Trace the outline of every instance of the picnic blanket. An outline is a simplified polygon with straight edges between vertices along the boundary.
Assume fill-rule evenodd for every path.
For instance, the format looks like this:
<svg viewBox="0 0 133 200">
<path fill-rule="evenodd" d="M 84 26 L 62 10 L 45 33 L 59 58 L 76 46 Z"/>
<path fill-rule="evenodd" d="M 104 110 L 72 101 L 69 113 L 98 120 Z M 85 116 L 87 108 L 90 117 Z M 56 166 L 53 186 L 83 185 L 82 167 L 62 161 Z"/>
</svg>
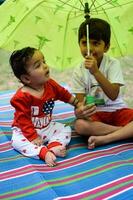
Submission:
<svg viewBox="0 0 133 200">
<path fill-rule="evenodd" d="M 92 150 L 87 150 L 87 144 L 84 138 L 73 134 L 72 139 L 68 148 L 68 153 L 66 157 L 57 159 L 58 165 L 52 168 L 47 166 L 43 160 L 37 160 L 25 157 L 13 149 L 11 145 L 11 125 L 13 118 L 14 109 L 10 106 L 10 99 L 14 93 L 14 91 L 4 91 L 0 93 L 0 199 L 3 200 L 16 199 L 31 200 L 77 200 L 81 199 L 88 200 L 101 200 L 105 199 L 118 200 L 133 200 L 133 141 L 129 140 L 117 142 L 99 147 Z M 61 102 L 57 101 L 54 111 L 53 120 L 59 121 L 62 123 L 69 123 L 74 120 L 74 114 L 72 106 Z"/>
</svg>

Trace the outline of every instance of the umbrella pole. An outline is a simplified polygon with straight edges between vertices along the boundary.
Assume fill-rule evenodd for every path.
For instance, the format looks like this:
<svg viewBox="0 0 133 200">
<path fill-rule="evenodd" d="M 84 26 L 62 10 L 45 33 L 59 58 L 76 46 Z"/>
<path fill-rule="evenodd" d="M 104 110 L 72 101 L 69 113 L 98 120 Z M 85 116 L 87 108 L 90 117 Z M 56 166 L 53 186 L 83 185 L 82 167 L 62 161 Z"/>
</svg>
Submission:
<svg viewBox="0 0 133 200">
<path fill-rule="evenodd" d="M 90 49 L 89 45 L 90 47 L 89 42 L 89 24 L 86 25 L 87 37 L 87 54 L 89 57 L 90 53 Z"/>
<path fill-rule="evenodd" d="M 90 12 L 89 7 L 87 1 L 85 4 L 85 9 L 84 10 L 85 16 L 84 16 L 86 20 L 86 26 L 87 40 L 87 55 L 90 55 L 90 51 L 89 38 L 89 24 L 90 14 L 89 16 Z"/>
<path fill-rule="evenodd" d="M 90 14 L 89 16 L 90 12 L 89 7 L 87 1 L 85 4 L 85 9 L 84 10 L 85 16 L 84 16 L 86 20 L 86 26 L 87 40 L 87 55 L 89 56 L 90 55 L 90 51 L 89 36 L 89 26 Z M 88 83 L 88 96 L 91 96 L 90 92 L 91 88 L 89 87 L 91 87 L 90 78 L 89 76 Z"/>
</svg>

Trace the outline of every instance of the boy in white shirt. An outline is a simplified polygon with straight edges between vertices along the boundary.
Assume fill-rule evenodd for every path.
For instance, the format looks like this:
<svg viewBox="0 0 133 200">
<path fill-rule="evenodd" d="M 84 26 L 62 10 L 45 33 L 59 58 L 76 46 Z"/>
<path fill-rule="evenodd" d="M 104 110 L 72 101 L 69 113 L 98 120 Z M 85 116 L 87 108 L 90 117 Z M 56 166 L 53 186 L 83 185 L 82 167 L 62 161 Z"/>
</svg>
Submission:
<svg viewBox="0 0 133 200">
<path fill-rule="evenodd" d="M 79 28 L 79 32 L 78 36 L 80 49 L 82 55 L 85 59 L 84 62 L 77 66 L 74 71 L 73 76 L 73 86 L 72 91 L 76 96 L 82 103 L 87 94 L 91 95 L 95 98 L 95 102 L 102 102 L 102 105 L 97 105 L 97 112 L 91 115 L 89 119 L 87 118 L 85 113 L 80 114 L 77 109 L 75 113 L 78 118 L 75 123 L 75 128 L 78 134 L 88 136 L 88 148 L 94 148 L 95 146 L 103 144 L 117 140 L 128 138 L 133 136 L 133 131 L 128 131 L 131 133 L 123 135 L 123 131 L 118 134 L 119 136 L 114 137 L 114 132 L 119 130 L 133 120 L 133 109 L 129 109 L 122 99 L 121 92 L 121 88 L 124 84 L 122 72 L 120 66 L 120 64 L 118 60 L 109 56 L 104 54 L 109 50 L 110 44 L 110 38 L 111 34 L 110 25 L 105 21 L 101 19 L 95 18 L 91 18 L 89 21 L 89 41 L 90 51 L 88 56 L 87 44 L 86 21 L 81 24 Z M 94 105 L 90 106 L 90 109 L 92 109 Z M 111 135 L 113 132 L 113 138 Z M 102 136 L 102 139 L 98 138 Z M 110 138 L 108 141 L 108 137 Z"/>
</svg>

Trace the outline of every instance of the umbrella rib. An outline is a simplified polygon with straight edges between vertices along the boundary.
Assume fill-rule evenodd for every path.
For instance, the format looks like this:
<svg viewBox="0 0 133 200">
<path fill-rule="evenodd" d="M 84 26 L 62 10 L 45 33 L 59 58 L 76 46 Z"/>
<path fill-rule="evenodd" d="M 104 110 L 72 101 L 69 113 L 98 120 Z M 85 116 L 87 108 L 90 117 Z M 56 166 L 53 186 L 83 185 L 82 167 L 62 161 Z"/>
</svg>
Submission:
<svg viewBox="0 0 133 200">
<path fill-rule="evenodd" d="M 96 8 L 99 9 L 100 8 L 102 9 L 100 10 L 99 11 L 100 11 L 103 10 L 105 10 L 103 7 L 103 6 L 108 4 L 108 3 L 112 6 L 105 9 L 107 10 L 112 9 L 118 7 L 126 5 L 133 3 L 133 1 L 131 1 L 127 3 L 119 4 L 115 6 L 114 6 L 111 4 L 112 0 L 108 1 L 110 0 L 107 0 L 106 3 L 104 3 L 96 7 L 96 5 L 94 9 L 91 10 L 91 12 L 94 12 L 96 9 Z M 96 2 L 98 3 L 97 0 Z M 92 6 L 91 5 L 91 7 L 92 7 Z M 99 12 L 97 11 L 99 10 L 96 11 Z"/>
<path fill-rule="evenodd" d="M 81 12 L 81 9 L 72 5 L 67 2 L 71 1 L 69 0 L 66 2 L 65 2 L 61 0 L 57 0 L 60 2 L 64 4 L 65 5 L 67 5 L 71 7 L 77 9 L 75 10 L 80 10 Z"/>
<path fill-rule="evenodd" d="M 83 7 L 84 8 L 85 7 L 82 1 L 80 0 L 79 1 Z"/>
<path fill-rule="evenodd" d="M 131 1 L 126 3 L 120 4 L 117 5 L 112 7 L 106 9 L 108 9 L 112 8 L 110 9 L 114 8 L 126 5 L 133 3 L 133 0 Z M 108 3 L 108 2 L 107 1 L 107 3 Z"/>
<path fill-rule="evenodd" d="M 92 3 L 90 7 L 90 11 L 93 6 L 94 6 L 95 9 L 98 14 L 97 6 L 96 8 L 95 4 L 96 0 L 93 0 L 91 1 Z"/>
<path fill-rule="evenodd" d="M 103 9 L 103 6 L 108 4 L 109 3 L 113 2 L 112 1 L 112 0 L 104 2 L 106 3 L 100 4 L 98 3 L 97 0 L 94 2 L 96 2 L 100 5 L 98 6 L 97 7 L 98 10 L 99 8 Z M 113 8 L 115 7 L 114 5 Z M 93 11 L 93 10 L 92 9 L 92 11 Z"/>
<path fill-rule="evenodd" d="M 123 55 L 119 44 L 115 33 L 112 27 L 112 31 L 114 35 L 116 42 L 118 46 L 119 50 L 121 54 L 122 55 Z M 111 24 L 110 20 L 105 10 L 105 9 L 102 8 L 103 11 L 107 18 L 110 23 Z M 97 1 L 97 3 L 98 3 L 98 2 Z"/>
</svg>

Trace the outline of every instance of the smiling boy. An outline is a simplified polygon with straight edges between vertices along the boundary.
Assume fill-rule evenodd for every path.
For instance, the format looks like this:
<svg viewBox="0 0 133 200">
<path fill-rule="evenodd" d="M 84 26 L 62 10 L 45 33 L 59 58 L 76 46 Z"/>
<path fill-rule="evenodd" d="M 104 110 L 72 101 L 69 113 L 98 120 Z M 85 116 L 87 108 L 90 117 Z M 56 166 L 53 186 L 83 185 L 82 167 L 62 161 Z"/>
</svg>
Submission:
<svg viewBox="0 0 133 200">
<path fill-rule="evenodd" d="M 117 137 L 111 140 L 111 136 L 109 142 L 106 137 L 107 135 L 112 133 L 120 129 L 127 124 L 133 120 L 133 109 L 129 109 L 123 100 L 121 93 L 121 89 L 124 84 L 123 76 L 121 70 L 120 63 L 118 60 L 107 55 L 106 54 L 110 46 L 110 40 L 111 34 L 110 25 L 105 21 L 101 19 L 95 18 L 91 18 L 89 21 L 89 56 L 88 53 L 87 44 L 86 21 L 81 24 L 79 28 L 78 36 L 78 40 L 81 53 L 84 58 L 84 62 L 83 62 L 76 67 L 73 74 L 73 86 L 72 90 L 81 103 L 83 101 L 87 94 L 94 96 L 96 100 L 100 99 L 104 102 L 103 105 L 97 105 L 97 111 L 94 115 L 93 112 L 89 120 L 84 113 L 81 117 L 80 112 L 75 112 L 77 119 L 75 123 L 75 128 L 78 134 L 88 136 L 88 148 L 93 148 L 98 145 L 104 144 L 112 141 L 121 139 L 120 135 Z M 105 136 L 102 138 L 104 141 L 97 142 L 100 136 Z"/>
</svg>

